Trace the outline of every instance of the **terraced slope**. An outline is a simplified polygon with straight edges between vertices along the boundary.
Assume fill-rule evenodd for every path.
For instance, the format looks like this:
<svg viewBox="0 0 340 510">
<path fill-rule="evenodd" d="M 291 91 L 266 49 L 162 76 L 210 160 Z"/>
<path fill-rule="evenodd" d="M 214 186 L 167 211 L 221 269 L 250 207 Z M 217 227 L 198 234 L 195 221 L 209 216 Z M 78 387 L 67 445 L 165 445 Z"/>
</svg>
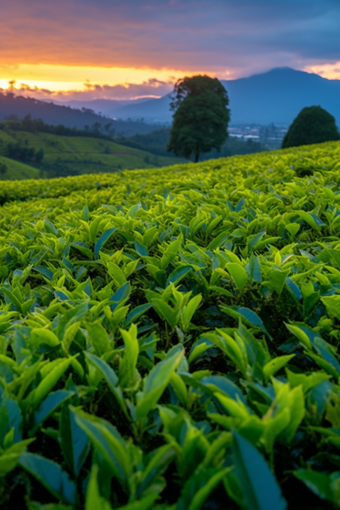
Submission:
<svg viewBox="0 0 340 510">
<path fill-rule="evenodd" d="M 9 133 L 0 130 L 0 155 L 6 156 L 6 147 L 8 143 L 19 143 L 24 146 L 33 147 L 37 150 L 43 149 L 45 154 L 42 165 L 34 165 L 45 171 L 46 175 L 57 168 L 63 168 L 65 173 L 74 174 L 112 172 L 124 169 L 151 168 L 173 164 L 184 160 L 177 158 L 157 156 L 143 151 L 96 138 L 59 136 L 45 133 L 32 133 L 21 131 Z M 35 163 L 25 162 L 29 165 Z"/>
<path fill-rule="evenodd" d="M 39 170 L 19 161 L 0 156 L 0 168 L 4 168 L 4 171 L 0 173 L 0 180 L 19 180 L 26 179 L 39 178 L 40 174 Z"/>
<path fill-rule="evenodd" d="M 205 509 L 313 510 L 338 508 L 339 431 L 340 203 L 340 143 L 330 144 L 160 169 L 42 181 L 6 182 L 0 189 L 2 205 L 0 212 L 0 496 L 1 508 L 64 509 L 184 510 Z"/>
</svg>

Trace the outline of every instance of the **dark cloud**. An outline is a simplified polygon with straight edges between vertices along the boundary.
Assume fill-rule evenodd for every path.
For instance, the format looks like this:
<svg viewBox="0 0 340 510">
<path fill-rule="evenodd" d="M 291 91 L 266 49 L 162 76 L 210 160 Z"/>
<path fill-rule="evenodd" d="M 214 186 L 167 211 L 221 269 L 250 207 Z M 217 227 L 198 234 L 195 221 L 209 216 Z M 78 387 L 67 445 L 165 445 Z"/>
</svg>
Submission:
<svg viewBox="0 0 340 510">
<path fill-rule="evenodd" d="M 125 66 L 180 69 L 187 70 L 203 70 L 220 72 L 224 69 L 232 68 L 235 76 L 244 75 L 282 65 L 301 68 L 307 65 L 340 62 L 340 0 L 133 0 L 21 0 L 1 1 L 0 35 L 1 61 L 8 64 L 23 62 L 50 63 L 108 66 Z"/>
</svg>

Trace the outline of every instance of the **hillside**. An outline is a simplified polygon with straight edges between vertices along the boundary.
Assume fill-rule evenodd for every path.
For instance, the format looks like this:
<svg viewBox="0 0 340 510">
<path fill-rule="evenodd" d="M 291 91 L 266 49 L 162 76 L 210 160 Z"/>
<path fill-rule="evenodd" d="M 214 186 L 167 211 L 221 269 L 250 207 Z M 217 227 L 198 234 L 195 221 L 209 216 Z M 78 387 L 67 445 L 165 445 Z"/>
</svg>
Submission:
<svg viewBox="0 0 340 510">
<path fill-rule="evenodd" d="M 0 180 L 14 180 L 31 179 L 35 179 L 40 177 L 40 171 L 25 163 L 8 158 L 0 155 L 0 170 L 3 169 L 0 173 Z"/>
<path fill-rule="evenodd" d="M 155 510 L 245 509 L 278 510 L 333 510 L 338 506 L 340 358 L 339 353 L 340 281 L 340 141 L 273 152 L 151 169 L 43 180 L 4 182 L 0 187 L 0 442 L 1 477 L 0 506 L 3 510 L 22 509 L 31 499 L 30 508 Z"/>
<path fill-rule="evenodd" d="M 63 125 L 71 128 L 75 127 L 79 129 L 83 129 L 87 126 L 91 127 L 94 123 L 99 123 L 102 127 L 103 133 L 107 132 L 106 127 L 116 133 L 121 133 L 127 136 L 131 136 L 137 133 L 148 133 L 155 128 L 143 122 L 135 122 L 127 120 L 121 121 L 112 119 L 112 116 L 106 117 L 97 114 L 89 108 L 85 109 L 79 109 L 50 102 L 42 101 L 27 97 L 20 96 L 16 96 L 12 93 L 4 94 L 0 92 L 0 121 L 12 116 L 22 119 L 27 115 L 31 115 L 32 119 L 41 119 L 48 124 L 57 125 Z"/>
<path fill-rule="evenodd" d="M 45 176 L 77 175 L 84 173 L 93 173 L 114 172 L 125 169 L 150 168 L 172 164 L 186 161 L 178 158 L 158 156 L 145 151 L 133 148 L 96 138 L 84 137 L 70 137 L 44 133 L 33 133 L 22 131 L 11 131 L 7 132 L 0 130 L 0 155 L 5 156 L 7 144 L 11 143 L 44 150 L 44 157 L 41 166 L 29 161 L 24 161 L 26 167 L 30 165 L 35 167 L 32 175 L 37 176 L 38 169 L 43 171 Z M 14 171 L 17 161 L 11 163 L 13 175 L 17 175 Z"/>
<path fill-rule="evenodd" d="M 306 106 L 319 105 L 331 113 L 336 119 L 340 127 L 340 80 L 328 80 L 317 75 L 287 68 L 277 68 L 268 72 L 244 78 L 222 82 L 226 88 L 229 94 L 232 124 L 268 124 L 272 123 L 288 125 L 292 122 L 301 109 Z M 116 109 L 115 116 L 123 119 L 128 117 L 132 119 L 143 118 L 151 122 L 171 122 L 172 114 L 169 109 L 170 94 L 158 99 L 153 99 L 137 104 L 130 104 Z"/>
</svg>

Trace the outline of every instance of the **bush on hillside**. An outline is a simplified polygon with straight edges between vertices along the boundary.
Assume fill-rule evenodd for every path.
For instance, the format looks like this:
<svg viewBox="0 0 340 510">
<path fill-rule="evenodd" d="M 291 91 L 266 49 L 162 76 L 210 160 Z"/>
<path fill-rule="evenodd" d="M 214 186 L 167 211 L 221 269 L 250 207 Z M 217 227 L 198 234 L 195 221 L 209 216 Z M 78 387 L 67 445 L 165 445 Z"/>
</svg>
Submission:
<svg viewBox="0 0 340 510">
<path fill-rule="evenodd" d="M 309 107 L 305 107 L 294 120 L 284 138 L 282 144 L 282 148 L 294 147 L 303 145 L 307 145 L 339 140 L 340 138 L 339 132 L 335 122 L 335 118 L 325 110 L 319 106 L 313 106 Z"/>
</svg>

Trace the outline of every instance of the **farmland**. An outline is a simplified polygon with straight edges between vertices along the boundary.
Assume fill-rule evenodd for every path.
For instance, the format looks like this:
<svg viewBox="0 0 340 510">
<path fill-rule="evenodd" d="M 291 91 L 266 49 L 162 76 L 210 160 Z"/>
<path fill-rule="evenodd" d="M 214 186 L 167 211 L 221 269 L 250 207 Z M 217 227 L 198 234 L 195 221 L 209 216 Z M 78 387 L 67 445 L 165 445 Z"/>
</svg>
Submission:
<svg viewBox="0 0 340 510">
<path fill-rule="evenodd" d="M 340 142 L 319 145 L 169 167 L 53 179 L 3 182 L 0 189 L 0 498 L 1 509 L 58 510 L 150 510 L 237 510 L 314 510 L 339 508 L 340 422 L 339 350 L 340 330 Z"/>
<path fill-rule="evenodd" d="M 76 175 L 86 173 L 116 172 L 124 169 L 151 168 L 164 166 L 178 162 L 185 162 L 185 160 L 171 157 L 157 156 L 146 151 L 136 149 L 98 138 L 86 137 L 73 137 L 44 133 L 34 133 L 23 131 L 0 130 L 0 158 L 6 156 L 7 144 L 20 145 L 24 147 L 33 147 L 36 151 L 43 150 L 44 156 L 42 164 L 34 164 L 34 162 L 26 161 L 19 162 L 15 160 L 7 158 L 6 163 L 8 170 L 4 176 L 0 176 L 3 179 L 22 179 L 37 178 L 41 174 L 45 177 L 60 175 Z M 17 167 L 21 164 L 21 173 Z"/>
<path fill-rule="evenodd" d="M 16 161 L 6 157 L 0 155 L 0 168 L 3 166 L 5 170 L 0 176 L 1 179 L 21 180 L 21 179 L 38 178 L 40 173 L 38 169 L 35 168 L 20 161 Z"/>
</svg>

